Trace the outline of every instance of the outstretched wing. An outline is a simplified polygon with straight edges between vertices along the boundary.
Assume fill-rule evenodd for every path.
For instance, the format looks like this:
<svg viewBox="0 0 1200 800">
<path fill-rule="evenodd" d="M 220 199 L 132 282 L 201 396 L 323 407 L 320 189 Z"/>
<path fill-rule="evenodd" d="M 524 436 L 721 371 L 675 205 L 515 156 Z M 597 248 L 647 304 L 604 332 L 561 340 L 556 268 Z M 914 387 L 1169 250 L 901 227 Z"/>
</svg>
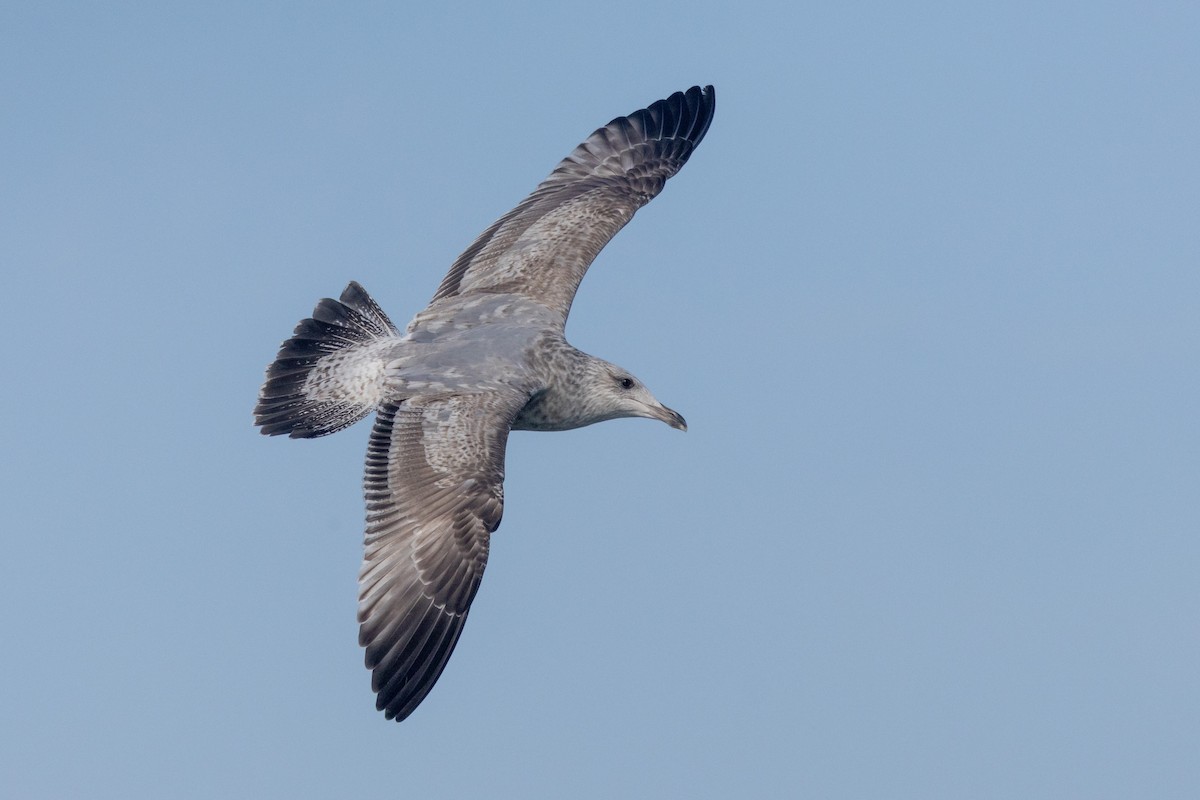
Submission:
<svg viewBox="0 0 1200 800">
<path fill-rule="evenodd" d="M 364 562 L 360 575 L 359 609 L 360 639 L 377 697 L 377 708 L 398 721 L 407 717 L 433 688 L 456 644 L 486 565 L 490 534 L 498 527 L 502 516 L 504 452 L 512 419 L 527 398 L 516 392 L 413 399 L 384 406 L 378 413 L 368 449 L 364 482 L 367 510 Z"/>
<path fill-rule="evenodd" d="M 626 117 L 617 118 L 585 140 L 521 203 L 487 229 L 454 263 L 432 301 L 476 291 L 522 294 L 557 312 L 564 324 L 578 286 L 596 255 L 640 208 L 660 193 L 667 179 L 679 171 L 706 133 L 715 111 L 715 95 L 712 86 L 676 93 Z"/>
</svg>

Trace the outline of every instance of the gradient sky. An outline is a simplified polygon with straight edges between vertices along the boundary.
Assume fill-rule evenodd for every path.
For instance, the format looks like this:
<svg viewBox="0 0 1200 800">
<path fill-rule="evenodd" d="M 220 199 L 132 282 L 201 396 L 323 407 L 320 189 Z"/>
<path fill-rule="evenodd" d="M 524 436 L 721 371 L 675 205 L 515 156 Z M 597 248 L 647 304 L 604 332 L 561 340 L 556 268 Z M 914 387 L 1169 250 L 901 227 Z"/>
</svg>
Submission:
<svg viewBox="0 0 1200 800">
<path fill-rule="evenodd" d="M 5 3 L 0 9 L 0 254 L 7 340 L 1 411 L 4 555 L 0 562 L 0 788 L 19 798 L 442 797 L 1196 798 L 1200 787 L 1200 8 L 1194 3 L 659 4 L 618 0 L 601 4 L 206 3 L 201 11 L 160 4 Z M 258 436 L 250 414 L 266 363 L 315 301 L 358 279 L 401 325 L 427 302 L 454 257 L 597 126 L 697 82 L 717 85 L 717 119 L 690 163 L 607 249 L 584 281 L 567 332 L 576 346 L 629 368 L 690 422 L 686 435 L 645 420 L 620 420 L 565 434 L 515 434 L 509 445 L 506 514 L 465 633 L 438 686 L 408 722 L 396 726 L 375 711 L 354 622 L 362 521 L 361 468 L 369 426 L 301 443 Z"/>
</svg>

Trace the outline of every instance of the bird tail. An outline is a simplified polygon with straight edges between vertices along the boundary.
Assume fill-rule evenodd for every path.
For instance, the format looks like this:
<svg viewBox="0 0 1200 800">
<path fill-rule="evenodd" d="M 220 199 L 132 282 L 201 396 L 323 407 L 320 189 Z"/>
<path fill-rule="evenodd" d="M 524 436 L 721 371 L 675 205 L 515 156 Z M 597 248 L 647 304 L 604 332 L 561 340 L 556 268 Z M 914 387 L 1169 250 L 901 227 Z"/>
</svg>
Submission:
<svg viewBox="0 0 1200 800">
<path fill-rule="evenodd" d="M 357 282 L 351 282 L 337 301 L 326 297 L 317 304 L 311 317 L 300 321 L 291 338 L 282 344 L 274 362 L 268 367 L 254 412 L 256 424 L 264 435 L 288 434 L 293 438 L 312 438 L 336 432 L 359 421 L 377 408 L 384 395 L 386 366 L 391 350 L 401 336 L 385 313 Z"/>
</svg>

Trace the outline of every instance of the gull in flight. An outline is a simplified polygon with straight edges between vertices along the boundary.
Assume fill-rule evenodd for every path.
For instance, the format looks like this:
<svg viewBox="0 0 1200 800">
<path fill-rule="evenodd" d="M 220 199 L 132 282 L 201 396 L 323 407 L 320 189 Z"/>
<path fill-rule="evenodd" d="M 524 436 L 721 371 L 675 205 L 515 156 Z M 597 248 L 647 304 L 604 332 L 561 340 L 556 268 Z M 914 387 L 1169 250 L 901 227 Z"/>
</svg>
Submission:
<svg viewBox="0 0 1200 800">
<path fill-rule="evenodd" d="M 335 432 L 375 413 L 365 465 L 366 530 L 364 559 L 359 578 L 358 622 L 378 709 L 397 721 L 407 718 L 432 689 L 456 645 L 485 568 L 490 538 L 502 519 L 505 446 L 510 430 L 562 431 L 620 417 L 646 417 L 686 431 L 684 417 L 659 402 L 639 379 L 619 366 L 579 351 L 565 341 L 564 326 L 580 281 L 600 250 L 683 166 L 707 132 L 715 111 L 715 93 L 711 86 L 676 93 L 600 128 L 569 154 L 531 194 L 482 233 L 452 265 L 429 305 L 401 333 L 360 285 L 352 281 L 338 300 L 321 299 L 310 318 L 302 320 L 268 369 L 254 413 L 262 434 L 312 438 Z"/>
</svg>

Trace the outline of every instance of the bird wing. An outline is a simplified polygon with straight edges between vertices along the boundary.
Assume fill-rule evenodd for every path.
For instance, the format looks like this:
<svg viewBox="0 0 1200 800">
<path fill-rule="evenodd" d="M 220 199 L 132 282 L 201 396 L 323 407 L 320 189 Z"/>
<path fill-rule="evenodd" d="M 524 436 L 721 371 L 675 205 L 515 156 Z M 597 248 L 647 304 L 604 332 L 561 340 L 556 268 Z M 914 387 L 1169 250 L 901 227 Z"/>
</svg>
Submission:
<svg viewBox="0 0 1200 800">
<path fill-rule="evenodd" d="M 636 211 L 660 193 L 667 179 L 679 171 L 706 133 L 716 108 L 713 86 L 676 93 L 597 130 L 558 165 L 528 197 L 486 230 L 453 264 L 432 302 L 475 291 L 514 293 L 528 297 L 558 313 L 563 325 L 580 282 L 596 255 L 631 218 Z"/>
<path fill-rule="evenodd" d="M 528 397 L 515 391 L 410 399 L 383 407 L 378 413 L 369 444 L 364 481 L 367 510 L 364 561 L 360 575 L 359 609 L 360 639 L 377 697 L 377 706 L 389 718 L 404 720 L 425 697 L 440 675 L 457 642 L 486 565 L 490 535 L 502 521 L 504 453 L 511 422 Z"/>
</svg>

